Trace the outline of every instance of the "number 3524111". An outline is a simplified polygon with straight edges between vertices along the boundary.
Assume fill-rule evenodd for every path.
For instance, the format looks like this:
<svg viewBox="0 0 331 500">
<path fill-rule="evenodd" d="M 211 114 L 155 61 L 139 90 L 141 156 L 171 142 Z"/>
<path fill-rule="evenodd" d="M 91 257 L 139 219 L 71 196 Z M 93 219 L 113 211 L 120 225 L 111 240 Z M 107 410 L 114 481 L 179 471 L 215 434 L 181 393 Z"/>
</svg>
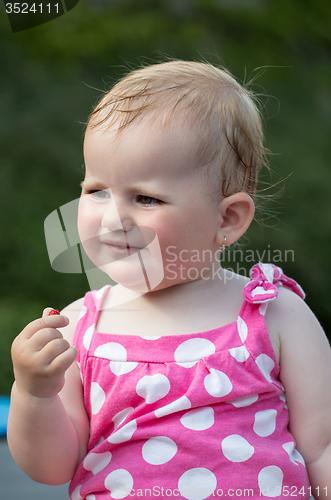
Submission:
<svg viewBox="0 0 331 500">
<path fill-rule="evenodd" d="M 283 495 L 283 496 L 296 497 L 301 497 L 306 495 L 307 491 L 304 487 L 299 490 L 296 486 L 288 487 L 290 486 L 276 486 L 275 489 L 276 496 Z M 315 488 L 311 488 L 313 487 L 309 486 L 308 489 L 310 496 L 313 496 L 317 500 L 317 498 L 321 495 L 325 496 L 325 498 L 328 494 L 328 489 L 327 487 L 321 488 L 318 486 Z"/>
<path fill-rule="evenodd" d="M 50 14 L 52 13 L 59 14 L 59 3 L 53 3 L 43 4 L 33 3 L 31 6 L 27 3 L 16 2 L 12 3 L 9 2 L 5 4 L 6 12 L 8 14 L 41 14 L 46 13 Z"/>
</svg>

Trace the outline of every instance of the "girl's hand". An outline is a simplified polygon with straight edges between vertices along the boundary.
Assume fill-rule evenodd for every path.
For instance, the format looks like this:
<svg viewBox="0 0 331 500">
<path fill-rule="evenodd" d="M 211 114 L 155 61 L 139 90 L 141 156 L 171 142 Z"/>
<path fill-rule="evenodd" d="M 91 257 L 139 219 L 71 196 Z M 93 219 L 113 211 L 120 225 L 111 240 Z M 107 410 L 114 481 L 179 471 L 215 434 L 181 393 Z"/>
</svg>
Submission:
<svg viewBox="0 0 331 500">
<path fill-rule="evenodd" d="M 60 315 L 48 315 L 52 309 L 47 307 L 43 312 L 42 318 L 36 320 L 28 324 L 16 338 L 12 345 L 12 357 L 17 389 L 29 395 L 40 398 L 53 398 L 60 392 L 64 385 L 64 376 L 65 372 L 74 361 L 77 354 L 76 348 L 71 346 L 68 342 L 57 329 L 67 326 L 69 322 L 67 317 Z"/>
</svg>

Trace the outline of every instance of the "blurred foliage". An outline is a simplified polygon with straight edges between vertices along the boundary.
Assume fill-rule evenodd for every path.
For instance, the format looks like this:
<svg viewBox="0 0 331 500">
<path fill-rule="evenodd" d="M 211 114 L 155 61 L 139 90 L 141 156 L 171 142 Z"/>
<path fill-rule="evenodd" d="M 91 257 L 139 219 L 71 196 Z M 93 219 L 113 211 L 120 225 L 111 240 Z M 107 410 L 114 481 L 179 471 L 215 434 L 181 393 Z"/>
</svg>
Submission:
<svg viewBox="0 0 331 500">
<path fill-rule="evenodd" d="M 130 69 L 145 63 L 161 61 L 168 57 L 201 60 L 226 66 L 240 81 L 251 82 L 252 89 L 259 94 L 266 125 L 266 145 L 272 152 L 270 162 L 274 173 L 261 175 L 260 189 L 265 198 L 264 223 L 254 223 L 248 231 L 247 246 L 240 247 L 246 258 L 249 249 L 267 257 L 276 251 L 294 250 L 294 260 L 289 257 L 287 262 L 276 262 L 289 275 L 299 281 L 307 293 L 307 301 L 326 330 L 330 332 L 329 291 L 331 236 L 331 216 L 330 191 L 331 181 L 329 132 L 331 111 L 331 4 L 328 0 L 163 0 L 81 0 L 77 6 L 63 17 L 38 27 L 13 34 L 4 11 L 0 11 L 0 107 L 1 174 L 0 191 L 0 267 L 1 277 L 0 392 L 8 393 L 13 380 L 9 354 L 11 341 L 27 323 L 38 317 L 46 306 L 61 308 L 84 294 L 89 289 L 84 275 L 68 275 L 56 273 L 50 267 L 44 238 L 43 221 L 50 212 L 80 195 L 79 183 L 83 177 L 82 139 L 85 120 L 101 92 Z M 226 266 L 248 270 L 253 262 L 232 261 L 233 256 L 230 249 Z M 284 191 L 282 197 L 274 197 L 280 188 Z M 269 184 L 276 184 L 274 189 L 266 189 Z"/>
</svg>

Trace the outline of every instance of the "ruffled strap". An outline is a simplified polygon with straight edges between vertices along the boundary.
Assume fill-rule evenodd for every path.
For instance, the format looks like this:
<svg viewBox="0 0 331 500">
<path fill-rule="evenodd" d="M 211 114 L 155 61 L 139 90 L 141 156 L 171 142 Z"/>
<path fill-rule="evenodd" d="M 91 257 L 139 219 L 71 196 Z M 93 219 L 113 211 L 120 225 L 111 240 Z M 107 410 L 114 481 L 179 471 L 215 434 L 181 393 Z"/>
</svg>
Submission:
<svg viewBox="0 0 331 500">
<path fill-rule="evenodd" d="M 104 299 L 108 291 L 111 287 L 111 285 L 104 285 L 101 289 L 97 290 L 94 290 L 91 292 L 97 314 L 97 318 L 99 316 L 100 312 L 102 309 Z"/>
<path fill-rule="evenodd" d="M 274 300 L 278 295 L 278 286 L 284 286 L 288 288 L 298 295 L 303 299 L 306 297 L 304 292 L 298 283 L 292 279 L 285 276 L 281 268 L 271 264 L 265 264 L 260 262 L 253 266 L 250 272 L 251 281 L 244 287 L 243 292 L 244 298 L 249 302 L 257 304 Z"/>
<path fill-rule="evenodd" d="M 82 356 L 81 347 L 82 345 L 88 351 L 91 341 L 102 307 L 102 303 L 107 292 L 111 286 L 107 285 L 99 290 L 90 291 L 85 294 L 83 306 L 82 306 L 73 337 L 73 343 L 78 349 L 78 356 L 77 360 L 80 361 L 80 356 Z"/>
</svg>

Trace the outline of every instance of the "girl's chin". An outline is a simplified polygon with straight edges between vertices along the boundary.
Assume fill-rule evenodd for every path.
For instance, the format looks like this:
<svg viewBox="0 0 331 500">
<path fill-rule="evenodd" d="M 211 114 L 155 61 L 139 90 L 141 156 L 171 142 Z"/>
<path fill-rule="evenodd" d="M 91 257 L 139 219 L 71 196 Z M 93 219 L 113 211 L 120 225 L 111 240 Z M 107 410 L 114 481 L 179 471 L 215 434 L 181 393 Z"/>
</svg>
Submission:
<svg viewBox="0 0 331 500">
<path fill-rule="evenodd" d="M 112 280 L 126 288 L 137 292 L 146 293 L 150 290 L 146 279 L 141 267 L 137 269 L 123 269 L 123 265 L 118 267 L 117 263 L 113 263 L 106 266 L 100 266 L 100 269 L 109 276 Z M 122 267 L 122 269 L 119 268 Z"/>
<path fill-rule="evenodd" d="M 105 273 L 114 281 L 129 289 L 143 293 L 153 290 L 163 281 L 164 275 L 162 260 L 152 256 L 148 250 L 140 252 L 141 255 L 135 254 L 127 258 L 118 260 L 99 267 Z"/>
</svg>

